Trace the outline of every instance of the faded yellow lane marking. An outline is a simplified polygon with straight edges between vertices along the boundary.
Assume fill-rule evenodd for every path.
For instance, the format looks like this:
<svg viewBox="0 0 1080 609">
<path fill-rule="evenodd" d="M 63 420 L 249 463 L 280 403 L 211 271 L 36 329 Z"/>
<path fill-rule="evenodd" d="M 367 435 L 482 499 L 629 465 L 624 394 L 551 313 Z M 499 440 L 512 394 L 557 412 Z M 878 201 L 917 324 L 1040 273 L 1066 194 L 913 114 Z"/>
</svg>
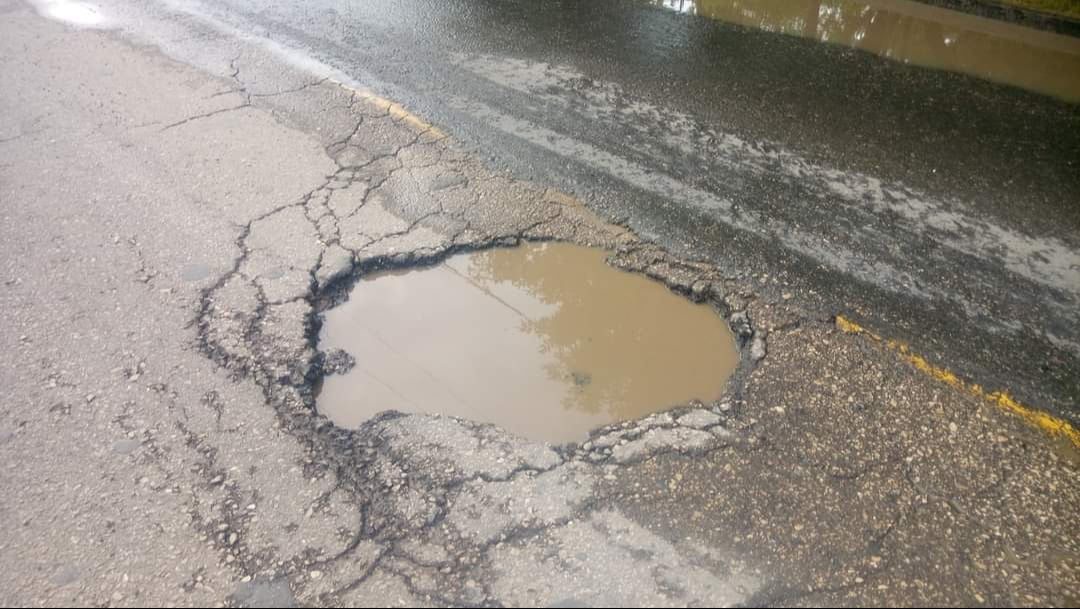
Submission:
<svg viewBox="0 0 1080 609">
<path fill-rule="evenodd" d="M 863 335 L 897 352 L 902 358 L 920 371 L 941 382 L 994 404 L 1006 411 L 1018 416 L 1029 424 L 1039 428 L 1054 436 L 1063 436 L 1072 442 L 1075 447 L 1080 448 L 1080 432 L 1067 421 L 1021 404 L 1004 391 L 988 392 L 978 384 L 966 382 L 950 371 L 932 364 L 922 357 L 912 352 L 908 345 L 896 340 L 888 340 L 841 315 L 837 315 L 835 321 L 838 328 L 846 333 Z"/>
<path fill-rule="evenodd" d="M 399 103 L 380 96 L 370 91 L 356 88 L 335 79 L 328 79 L 332 82 L 342 88 L 347 90 L 376 107 L 386 110 L 393 119 L 407 124 L 420 132 L 425 132 L 437 139 L 442 139 L 447 137 L 446 133 L 408 110 Z"/>
</svg>

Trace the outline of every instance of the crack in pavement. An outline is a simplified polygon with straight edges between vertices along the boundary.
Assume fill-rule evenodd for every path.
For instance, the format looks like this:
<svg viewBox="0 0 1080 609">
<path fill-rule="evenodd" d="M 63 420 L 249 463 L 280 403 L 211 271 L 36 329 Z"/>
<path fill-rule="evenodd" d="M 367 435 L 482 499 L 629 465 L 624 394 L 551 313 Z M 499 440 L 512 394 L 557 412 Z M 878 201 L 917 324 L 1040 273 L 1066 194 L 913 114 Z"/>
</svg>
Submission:
<svg viewBox="0 0 1080 609">
<path fill-rule="evenodd" d="M 611 229 L 584 213 L 582 207 L 548 191 L 522 191 L 521 203 L 501 199 L 501 193 L 489 189 L 505 181 L 459 155 L 452 163 L 459 175 L 453 188 L 420 188 L 435 201 L 421 204 L 400 186 L 424 178 L 415 173 L 446 165 L 449 145 L 445 137 L 422 141 L 434 129 L 376 107 L 359 116 L 349 134 L 332 140 L 324 149 L 331 156 L 347 147 L 364 148 L 357 138 L 363 128 L 381 132 L 376 120 L 389 117 L 394 129 L 408 129 L 410 134 L 394 147 L 351 165 L 338 161 L 338 170 L 297 202 L 276 208 L 247 222 L 235 241 L 239 254 L 230 270 L 204 292 L 198 326 L 204 353 L 235 374 L 253 377 L 277 409 L 284 428 L 302 438 L 315 429 L 316 450 L 332 460 L 352 453 L 337 466 L 340 487 L 349 489 L 363 515 L 363 525 L 349 547 L 372 541 L 383 548 L 361 577 L 333 593 L 323 592 L 320 600 L 349 593 L 365 584 L 399 543 L 422 538 L 451 525 L 450 516 L 474 489 L 533 480 L 576 462 L 576 467 L 596 468 L 600 465 L 559 457 L 543 468 L 524 462 L 498 474 L 483 471 L 447 478 L 442 466 L 415 463 L 407 467 L 414 473 L 405 485 L 375 477 L 364 481 L 378 467 L 393 467 L 416 459 L 416 451 L 438 454 L 438 445 L 424 444 L 411 435 L 407 446 L 395 449 L 377 428 L 410 418 L 380 418 L 355 431 L 334 429 L 331 440 L 319 432 L 329 427 L 322 417 L 311 411 L 310 384 L 313 380 L 314 335 L 310 318 L 316 314 L 316 303 L 344 292 L 355 278 L 373 269 L 441 260 L 456 252 L 503 243 L 517 243 L 528 236 L 605 242 L 622 248 L 623 269 L 636 265 L 635 255 L 646 251 L 651 264 L 646 273 L 677 287 L 663 265 L 673 263 L 664 252 L 640 246 L 625 228 Z M 308 280 L 302 295 L 283 301 L 268 300 L 263 284 L 242 271 L 254 250 L 250 242 L 258 223 L 297 206 L 320 237 L 319 251 L 309 265 L 290 263 L 290 267 L 304 269 Z M 458 551 L 482 557 L 498 544 L 527 540 L 568 525 L 596 510 L 594 502 L 587 500 L 565 516 L 530 524 L 512 524 L 490 542 Z M 247 284 L 255 305 L 240 313 L 243 342 L 231 347 L 216 339 L 215 326 L 221 316 L 231 319 L 238 314 L 218 309 L 219 293 L 238 278 Z M 307 308 L 301 334 L 283 342 L 266 332 L 269 315 L 285 303 Z M 339 246 L 352 257 L 349 269 L 341 271 L 330 286 L 317 280 L 329 246 Z M 344 217 L 336 211 L 331 199 L 362 185 L 357 202 Z M 457 220 L 453 232 L 443 234 L 428 228 L 435 219 Z M 694 281 L 709 275 L 706 265 L 681 265 L 678 272 L 694 274 Z M 708 449 L 701 445 L 690 448 L 651 446 L 640 457 L 669 450 L 696 452 Z M 470 423 L 434 420 L 437 425 L 460 426 L 465 438 L 473 433 Z M 332 221 L 334 238 L 325 239 L 317 224 L 327 217 Z M 348 552 L 311 562 L 325 568 L 348 557 Z M 364 217 L 358 233 L 346 233 L 341 222 Z M 411 507 L 396 502 L 413 492 L 427 497 Z M 468 596 L 443 595 L 443 602 L 469 604 Z M 652 426 L 654 432 L 682 429 L 672 421 L 664 426 Z M 383 245 L 409 239 L 408 246 L 396 251 Z M 477 219 L 500 232 L 487 232 L 472 223 Z M 395 166 L 379 168 L 384 159 L 395 159 Z M 712 441 L 712 431 L 692 430 L 704 434 Z M 363 235 L 354 247 L 353 234 Z M 699 302 L 710 297 L 696 292 Z M 357 445 L 364 447 L 358 462 Z M 524 206 L 526 215 L 515 212 Z"/>
<path fill-rule="evenodd" d="M 192 116 L 179 121 L 174 122 L 161 127 L 159 131 L 163 132 L 195 121 L 215 116 L 221 114 L 238 110 L 250 107 L 250 103 L 247 102 L 233 107 L 224 108 Z"/>
</svg>

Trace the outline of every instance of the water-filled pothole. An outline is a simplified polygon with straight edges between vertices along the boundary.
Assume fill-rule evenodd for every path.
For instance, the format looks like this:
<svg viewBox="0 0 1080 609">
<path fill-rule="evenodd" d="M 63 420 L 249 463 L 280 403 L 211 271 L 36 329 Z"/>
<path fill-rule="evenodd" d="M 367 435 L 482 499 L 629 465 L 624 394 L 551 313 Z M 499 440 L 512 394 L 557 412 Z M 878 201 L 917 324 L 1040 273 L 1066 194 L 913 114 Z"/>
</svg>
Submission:
<svg viewBox="0 0 1080 609">
<path fill-rule="evenodd" d="M 589 430 L 616 421 L 632 419 L 694 399 L 717 399 L 739 360 L 734 339 L 725 321 L 709 306 L 689 302 L 657 282 L 608 266 L 602 250 L 560 243 L 542 243 L 455 256 L 426 269 L 378 273 L 357 283 L 347 302 L 326 312 L 319 340 L 323 351 L 341 349 L 353 355 L 357 364 L 346 374 L 325 377 L 316 407 L 341 427 L 356 427 L 380 411 L 444 413 L 498 425 L 524 437 L 556 443 L 584 440 Z"/>
</svg>

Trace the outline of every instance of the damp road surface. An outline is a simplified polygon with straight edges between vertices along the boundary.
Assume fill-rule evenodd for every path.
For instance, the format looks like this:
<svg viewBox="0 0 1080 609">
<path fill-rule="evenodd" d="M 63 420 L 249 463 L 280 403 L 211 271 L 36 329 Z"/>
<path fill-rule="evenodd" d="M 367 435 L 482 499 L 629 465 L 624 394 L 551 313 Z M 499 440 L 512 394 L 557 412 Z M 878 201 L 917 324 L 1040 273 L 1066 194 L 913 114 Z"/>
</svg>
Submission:
<svg viewBox="0 0 1080 609">
<path fill-rule="evenodd" d="M 1074 417 L 1076 400 L 1077 118 L 1070 97 L 1072 39 L 952 16 L 915 4 L 743 3 L 736 5 L 632 1 L 384 1 L 0 0 L 0 474 L 0 604 L 16 606 L 1079 606 L 1080 433 L 1037 407 Z M 390 383 L 349 387 L 366 372 Z"/>
<path fill-rule="evenodd" d="M 689 258 L 712 262 L 772 293 L 798 293 L 823 316 L 842 313 L 892 339 L 911 344 L 932 362 L 1075 421 L 1080 393 L 1080 98 L 1080 38 L 904 0 L 541 0 L 316 0 L 309 2 L 245 0 L 174 0 L 135 4 L 105 0 L 100 8 L 135 31 L 170 22 L 203 22 L 210 34 L 254 35 L 302 66 L 363 85 L 445 128 L 493 165 L 580 197 L 601 214 Z"/>
</svg>

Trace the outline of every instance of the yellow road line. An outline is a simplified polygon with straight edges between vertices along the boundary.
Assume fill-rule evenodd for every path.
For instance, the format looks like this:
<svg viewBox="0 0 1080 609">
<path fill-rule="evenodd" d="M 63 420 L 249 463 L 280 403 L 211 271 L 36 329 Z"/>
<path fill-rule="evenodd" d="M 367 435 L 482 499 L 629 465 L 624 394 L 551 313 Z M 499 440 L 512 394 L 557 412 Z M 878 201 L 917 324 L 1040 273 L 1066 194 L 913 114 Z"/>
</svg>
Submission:
<svg viewBox="0 0 1080 609">
<path fill-rule="evenodd" d="M 841 315 L 837 315 L 835 321 L 838 328 L 845 333 L 862 335 L 884 345 L 898 353 L 902 358 L 920 371 L 941 382 L 994 404 L 1005 411 L 1018 416 L 1029 424 L 1041 429 L 1053 436 L 1063 436 L 1070 440 L 1076 448 L 1080 448 L 1080 432 L 1066 421 L 1019 403 L 1004 391 L 988 392 L 978 384 L 966 382 L 947 369 L 935 366 L 922 357 L 912 352 L 908 345 L 895 340 L 888 340 Z"/>
<path fill-rule="evenodd" d="M 435 126 L 409 111 L 400 104 L 380 96 L 370 91 L 358 89 L 340 81 L 329 79 L 333 83 L 351 92 L 360 98 L 379 108 L 386 109 L 390 116 L 411 126 L 418 131 L 428 133 L 437 139 L 446 138 L 447 134 Z"/>
</svg>

